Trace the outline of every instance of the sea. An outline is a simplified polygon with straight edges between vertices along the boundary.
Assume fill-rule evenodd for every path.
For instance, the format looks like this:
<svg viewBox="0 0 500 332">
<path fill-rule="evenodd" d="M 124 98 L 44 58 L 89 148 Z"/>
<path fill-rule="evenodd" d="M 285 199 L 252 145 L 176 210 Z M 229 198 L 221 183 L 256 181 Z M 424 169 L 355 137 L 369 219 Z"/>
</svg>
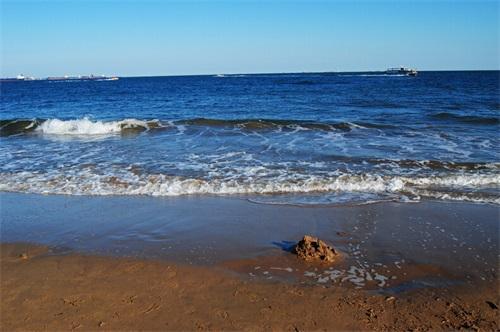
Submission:
<svg viewBox="0 0 500 332">
<path fill-rule="evenodd" d="M 415 77 L 377 73 L 310 73 L 145 77 L 123 77 L 116 81 L 36 81 L 2 82 L 0 90 L 0 191 L 56 195 L 139 195 L 164 197 L 193 195 L 232 196 L 263 204 L 321 205 L 326 204 L 356 205 L 387 201 L 415 203 L 422 200 L 461 201 L 500 205 L 500 127 L 500 71 L 443 71 L 439 72 L 421 72 Z"/>
</svg>

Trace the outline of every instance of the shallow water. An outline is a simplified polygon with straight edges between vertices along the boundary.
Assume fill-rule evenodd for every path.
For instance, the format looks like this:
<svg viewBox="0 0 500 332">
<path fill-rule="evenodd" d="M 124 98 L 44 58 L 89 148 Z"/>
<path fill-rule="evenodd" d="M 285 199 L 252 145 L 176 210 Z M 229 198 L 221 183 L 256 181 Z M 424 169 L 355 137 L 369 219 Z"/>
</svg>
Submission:
<svg viewBox="0 0 500 332">
<path fill-rule="evenodd" d="M 493 203 L 500 204 L 499 122 L 499 72 L 423 72 L 417 77 L 349 73 L 199 76 L 175 77 L 123 78 L 118 81 L 64 82 L 39 81 L 3 83 L 1 97 L 0 191 L 80 195 L 150 195 L 155 196 L 248 194 L 254 202 L 273 204 L 362 204 L 381 200 L 418 201 L 423 198 Z"/>
<path fill-rule="evenodd" d="M 30 194 L 2 193 L 0 197 L 2 204 L 0 223 L 2 242 L 29 242 L 48 245 L 54 248 L 56 253 L 77 251 L 88 253 L 166 260 L 186 264 L 220 266 L 239 272 L 248 277 L 275 280 L 297 280 L 309 283 L 390 290 L 394 287 L 405 289 L 422 286 L 440 286 L 447 283 L 497 282 L 499 234 L 498 210 L 496 206 L 467 203 L 424 202 L 409 204 L 391 202 L 358 206 L 313 207 L 277 206 L 252 204 L 245 199 L 212 197 L 175 197 L 163 198 L 143 197 L 34 195 Z M 333 245 L 343 256 L 332 265 L 310 264 L 302 262 L 288 251 L 304 234 L 317 236 Z"/>
</svg>

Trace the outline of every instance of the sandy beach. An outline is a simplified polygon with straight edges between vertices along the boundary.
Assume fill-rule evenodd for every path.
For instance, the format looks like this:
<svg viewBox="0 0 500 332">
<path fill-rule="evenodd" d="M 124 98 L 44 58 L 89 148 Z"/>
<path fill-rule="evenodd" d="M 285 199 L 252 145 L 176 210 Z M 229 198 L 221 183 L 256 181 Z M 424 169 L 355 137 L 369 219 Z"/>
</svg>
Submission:
<svg viewBox="0 0 500 332">
<path fill-rule="evenodd" d="M 200 197 L 172 198 L 48 196 L 3 193 L 2 199 L 1 293 L 2 330 L 296 330 L 445 330 L 456 329 L 495 330 L 498 326 L 498 210 L 496 206 L 460 203 L 424 202 L 414 204 L 384 203 L 355 206 L 295 206 L 256 204 L 246 198 Z M 317 235 L 334 246 L 342 256 L 331 265 L 302 261 L 290 252 L 291 246 L 305 234 Z"/>
<path fill-rule="evenodd" d="M 2 271 L 1 290 L 2 330 L 236 330 L 454 330 L 458 329 L 493 330 L 498 329 L 498 293 L 487 284 L 482 286 L 422 289 L 401 293 L 394 296 L 339 287 L 328 287 L 272 281 L 248 281 L 217 270 L 204 267 L 189 267 L 163 262 L 77 255 L 53 255 L 46 248 L 20 244 L 16 245 L 2 245 L 1 267 Z"/>
</svg>

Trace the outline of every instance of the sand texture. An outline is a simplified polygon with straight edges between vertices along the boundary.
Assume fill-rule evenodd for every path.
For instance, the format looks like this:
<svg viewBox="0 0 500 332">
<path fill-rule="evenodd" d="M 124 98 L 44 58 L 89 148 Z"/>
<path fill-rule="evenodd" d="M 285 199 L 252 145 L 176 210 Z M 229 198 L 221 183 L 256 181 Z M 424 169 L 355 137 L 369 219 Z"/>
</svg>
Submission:
<svg viewBox="0 0 500 332">
<path fill-rule="evenodd" d="M 498 292 L 488 284 L 470 288 L 457 287 L 415 290 L 394 296 L 354 289 L 305 285 L 282 282 L 248 281 L 215 268 L 182 266 L 165 262 L 79 255 L 55 255 L 43 247 L 18 244 L 1 244 L 1 330 L 183 330 L 288 330 L 292 331 L 315 330 L 451 330 L 459 329 L 494 330 L 498 328 Z"/>
</svg>

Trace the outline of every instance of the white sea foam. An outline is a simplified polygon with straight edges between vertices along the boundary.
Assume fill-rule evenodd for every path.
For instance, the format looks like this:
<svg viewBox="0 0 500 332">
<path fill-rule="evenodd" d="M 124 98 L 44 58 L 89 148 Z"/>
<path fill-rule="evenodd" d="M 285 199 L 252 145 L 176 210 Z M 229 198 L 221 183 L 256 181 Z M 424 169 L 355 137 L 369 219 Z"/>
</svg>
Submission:
<svg viewBox="0 0 500 332">
<path fill-rule="evenodd" d="M 391 176 L 345 174 L 333 177 L 310 176 L 306 178 L 282 177 L 272 178 L 253 176 L 242 178 L 235 177 L 206 179 L 175 176 L 160 174 L 137 174 L 126 170 L 117 174 L 104 174 L 91 168 L 85 168 L 42 173 L 38 172 L 0 173 L 0 191 L 26 192 L 48 194 L 93 195 L 134 195 L 169 196 L 213 194 L 217 195 L 240 194 L 291 194 L 324 193 L 363 193 L 388 194 L 406 197 L 410 195 L 414 200 L 420 197 L 429 197 L 438 199 L 483 202 L 500 204 L 499 195 L 480 195 L 463 190 L 467 188 L 498 188 L 500 184 L 500 174 L 484 174 L 450 175 L 423 177 Z M 452 188 L 458 192 L 452 195 L 449 191 L 436 189 L 436 187 Z"/>
<path fill-rule="evenodd" d="M 50 119 L 45 121 L 37 127 L 35 131 L 45 134 L 56 135 L 107 135 L 119 133 L 124 129 L 141 128 L 148 129 L 149 125 L 148 122 L 135 119 L 127 119 L 119 121 L 92 121 L 87 118 L 82 118 L 84 119 L 70 120 Z"/>
</svg>

